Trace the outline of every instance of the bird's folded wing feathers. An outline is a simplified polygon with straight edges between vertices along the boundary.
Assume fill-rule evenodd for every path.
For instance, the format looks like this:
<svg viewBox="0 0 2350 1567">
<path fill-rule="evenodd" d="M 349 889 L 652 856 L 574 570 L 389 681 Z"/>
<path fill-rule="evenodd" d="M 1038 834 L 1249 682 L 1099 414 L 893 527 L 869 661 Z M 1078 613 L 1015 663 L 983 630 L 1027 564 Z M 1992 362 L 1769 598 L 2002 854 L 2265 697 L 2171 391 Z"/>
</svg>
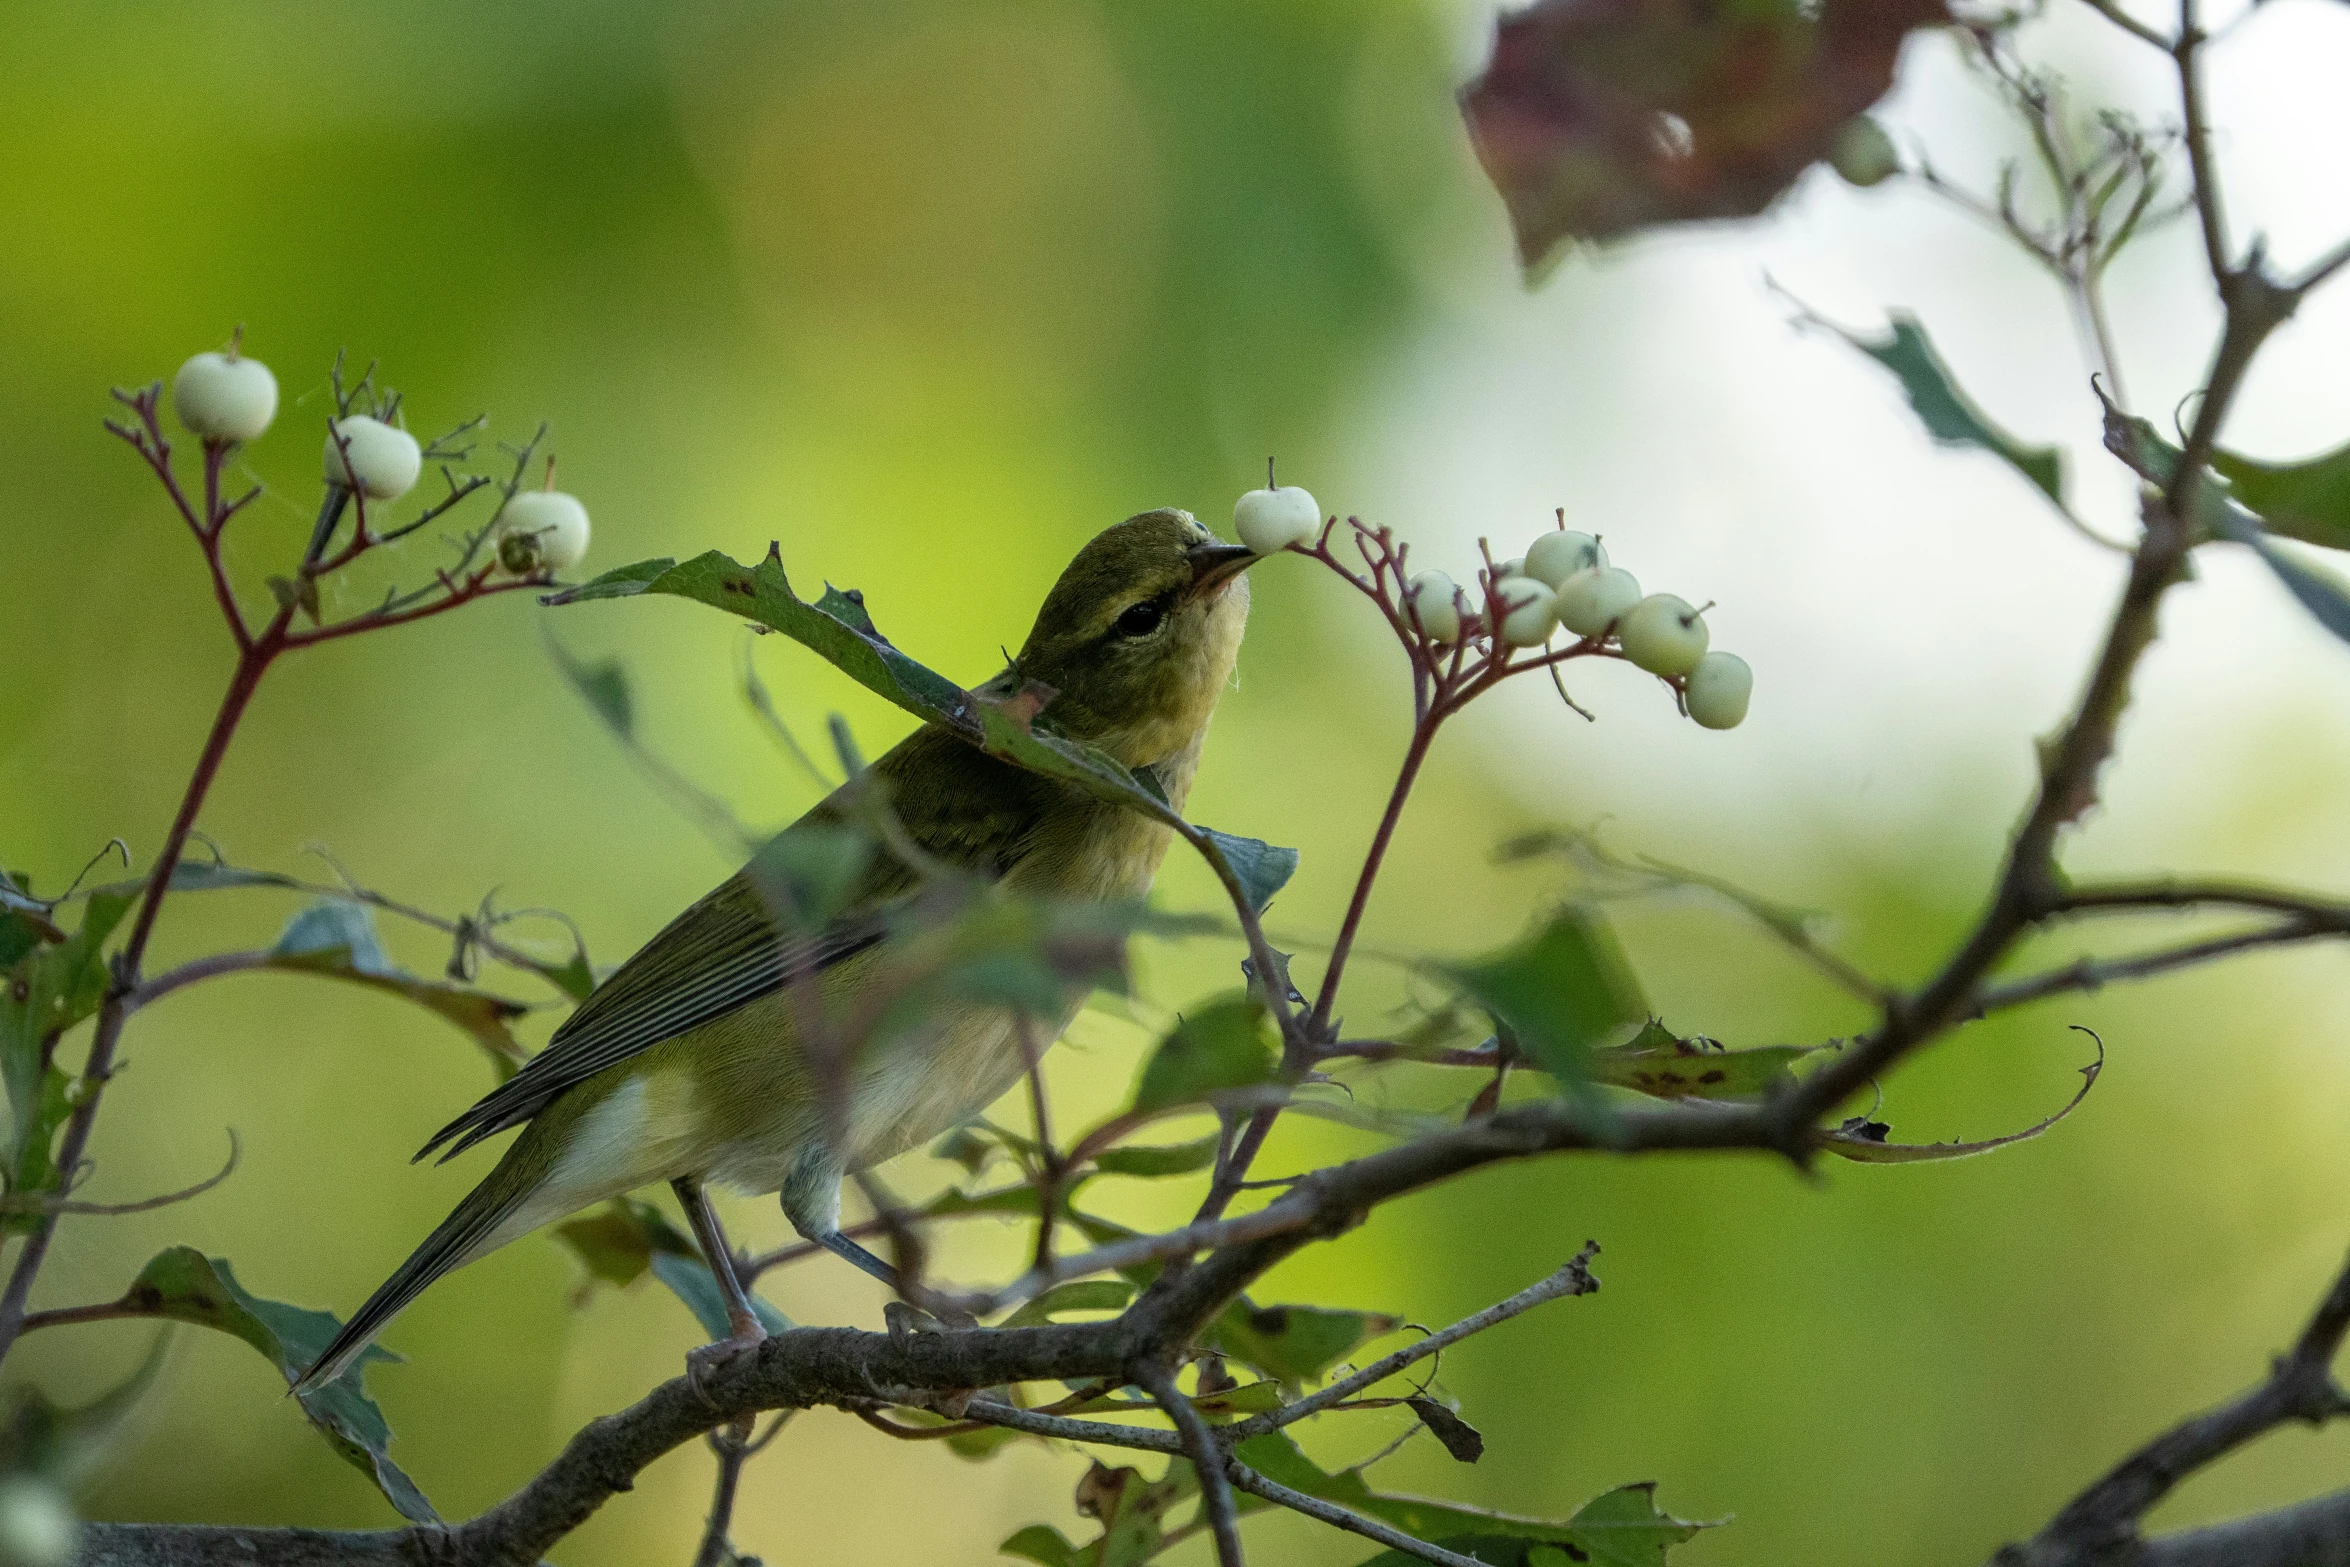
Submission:
<svg viewBox="0 0 2350 1567">
<path fill-rule="evenodd" d="M 778 920 L 762 869 L 762 856 L 679 915 L 591 995 L 519 1073 L 439 1131 L 416 1156 L 420 1159 L 449 1143 L 444 1160 L 505 1129 L 530 1121 L 567 1088 L 800 978 L 814 975 L 875 945 L 885 934 L 889 906 L 914 887 L 913 873 L 887 853 L 876 855 L 835 919 L 817 931 L 787 933 Z M 924 850 L 968 871 L 999 877 L 1029 849 L 1044 780 L 995 762 L 948 735 L 921 730 L 876 765 L 894 792 L 911 789 L 925 796 L 926 811 L 909 821 L 909 831 Z M 796 823 L 838 825 L 842 815 L 829 800 Z"/>
</svg>

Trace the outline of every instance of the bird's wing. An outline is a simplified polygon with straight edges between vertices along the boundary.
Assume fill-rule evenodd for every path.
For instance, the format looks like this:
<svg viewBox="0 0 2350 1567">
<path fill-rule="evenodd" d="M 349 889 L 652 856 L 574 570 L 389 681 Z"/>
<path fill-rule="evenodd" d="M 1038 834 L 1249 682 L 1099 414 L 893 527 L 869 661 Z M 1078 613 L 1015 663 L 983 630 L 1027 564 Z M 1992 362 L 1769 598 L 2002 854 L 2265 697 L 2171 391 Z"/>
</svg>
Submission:
<svg viewBox="0 0 2350 1567">
<path fill-rule="evenodd" d="M 914 874 L 892 855 L 876 854 L 842 905 L 844 912 L 819 930 L 786 934 L 777 921 L 769 896 L 776 856 L 793 834 L 813 825 L 837 826 L 844 818 L 836 796 L 811 811 L 738 873 L 683 912 L 594 992 L 519 1073 L 436 1133 L 417 1158 L 451 1143 L 444 1160 L 507 1128 L 523 1124 L 579 1082 L 800 978 L 820 973 L 881 941 L 892 904 L 913 888 Z M 1026 853 L 1043 812 L 1048 781 L 999 763 L 940 731 L 925 729 L 895 748 L 875 766 L 901 804 L 901 820 L 920 848 L 946 862 L 989 877 L 1000 876 Z"/>
</svg>

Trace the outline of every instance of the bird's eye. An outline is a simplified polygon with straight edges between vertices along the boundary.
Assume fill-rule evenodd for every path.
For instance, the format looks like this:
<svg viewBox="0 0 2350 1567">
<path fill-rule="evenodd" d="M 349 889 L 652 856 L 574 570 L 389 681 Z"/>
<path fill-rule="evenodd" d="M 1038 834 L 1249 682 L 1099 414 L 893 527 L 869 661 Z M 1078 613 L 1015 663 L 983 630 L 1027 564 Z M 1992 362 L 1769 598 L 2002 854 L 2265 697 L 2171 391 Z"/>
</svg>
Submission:
<svg viewBox="0 0 2350 1567">
<path fill-rule="evenodd" d="M 1121 613 L 1112 625 L 1113 634 L 1125 638 L 1137 638 L 1148 635 L 1157 629 L 1163 620 L 1168 606 L 1163 600 L 1150 600 L 1134 604 Z"/>
</svg>

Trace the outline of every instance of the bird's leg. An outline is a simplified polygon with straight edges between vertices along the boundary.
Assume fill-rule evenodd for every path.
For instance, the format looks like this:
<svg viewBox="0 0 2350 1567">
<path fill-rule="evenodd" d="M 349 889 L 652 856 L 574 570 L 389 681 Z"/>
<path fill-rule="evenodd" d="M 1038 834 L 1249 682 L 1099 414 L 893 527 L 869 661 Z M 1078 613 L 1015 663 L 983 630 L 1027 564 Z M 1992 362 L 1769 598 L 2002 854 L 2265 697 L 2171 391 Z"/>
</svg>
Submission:
<svg viewBox="0 0 2350 1567">
<path fill-rule="evenodd" d="M 699 1347 L 688 1354 L 688 1378 L 698 1395 L 702 1392 L 701 1376 L 761 1343 L 768 1336 L 737 1273 L 732 1250 L 697 1178 L 679 1177 L 671 1183 L 721 1293 L 729 1323 L 729 1337 Z"/>
<path fill-rule="evenodd" d="M 829 1188 L 830 1201 L 792 1199 L 803 1195 L 787 1187 L 783 1199 L 786 1216 L 802 1239 L 829 1250 L 902 1297 L 906 1294 L 901 1272 L 842 1233 L 838 1226 L 837 1182 Z M 974 1327 L 977 1320 L 950 1307 L 933 1313 L 949 1327 Z M 892 1317 L 893 1335 L 898 1324 Z"/>
</svg>

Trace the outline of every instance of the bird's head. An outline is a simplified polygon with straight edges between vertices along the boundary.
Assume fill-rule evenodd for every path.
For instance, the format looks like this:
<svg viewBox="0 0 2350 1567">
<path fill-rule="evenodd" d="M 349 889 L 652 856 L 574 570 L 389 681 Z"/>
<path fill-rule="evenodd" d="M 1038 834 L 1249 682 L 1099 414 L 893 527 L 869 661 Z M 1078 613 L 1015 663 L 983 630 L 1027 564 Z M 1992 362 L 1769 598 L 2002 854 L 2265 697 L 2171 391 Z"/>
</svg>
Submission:
<svg viewBox="0 0 2350 1567">
<path fill-rule="evenodd" d="M 1100 533 L 1080 551 L 1050 591 L 1015 662 L 1016 678 L 1041 682 L 1057 691 L 1048 713 L 1054 727 L 1099 746 L 1128 767 L 1154 763 L 1182 749 L 1203 729 L 1234 670 L 1250 598 L 1243 570 L 1257 558 L 1244 547 L 1225 544 L 1185 511 L 1164 508 L 1137 515 Z"/>
</svg>

